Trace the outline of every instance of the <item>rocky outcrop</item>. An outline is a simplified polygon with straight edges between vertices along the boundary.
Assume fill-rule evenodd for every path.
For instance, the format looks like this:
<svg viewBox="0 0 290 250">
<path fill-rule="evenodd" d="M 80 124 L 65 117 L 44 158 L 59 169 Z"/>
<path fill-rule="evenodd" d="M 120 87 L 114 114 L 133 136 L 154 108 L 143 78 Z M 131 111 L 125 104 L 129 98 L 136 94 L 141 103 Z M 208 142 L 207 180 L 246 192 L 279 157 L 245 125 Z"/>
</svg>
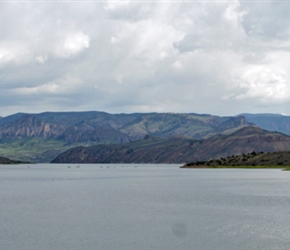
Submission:
<svg viewBox="0 0 290 250">
<path fill-rule="evenodd" d="M 111 126 L 106 125 L 95 127 L 83 121 L 75 124 L 69 124 L 64 120 L 61 124 L 60 122 L 52 123 L 41 120 L 41 118 L 36 115 L 23 115 L 20 119 L 14 120 L 6 124 L 0 125 L 0 140 L 14 139 L 19 138 L 30 138 L 35 137 L 47 139 L 54 139 L 63 141 L 68 144 L 72 144 L 84 142 L 86 143 L 93 142 L 97 144 L 100 143 L 124 143 L 129 141 L 128 136 L 125 135 L 117 130 L 110 127 Z"/>
<path fill-rule="evenodd" d="M 57 125 L 43 122 L 32 115 L 24 115 L 24 116 L 17 120 L 0 126 L 0 139 L 12 138 L 23 137 L 34 137 L 49 138 L 58 136 L 58 135 L 64 131 L 65 127 L 61 125 Z"/>
</svg>

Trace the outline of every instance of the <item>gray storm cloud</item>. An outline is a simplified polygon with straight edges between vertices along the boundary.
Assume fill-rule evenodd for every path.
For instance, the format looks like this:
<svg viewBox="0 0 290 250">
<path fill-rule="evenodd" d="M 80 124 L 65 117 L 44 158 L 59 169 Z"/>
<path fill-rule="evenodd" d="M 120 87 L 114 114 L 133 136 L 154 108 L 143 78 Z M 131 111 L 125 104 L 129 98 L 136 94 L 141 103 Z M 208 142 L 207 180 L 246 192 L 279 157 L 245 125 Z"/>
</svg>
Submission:
<svg viewBox="0 0 290 250">
<path fill-rule="evenodd" d="M 290 57 L 290 37 L 289 16 L 286 10 L 290 8 L 290 3 L 270 1 L 263 2 L 224 1 L 162 2 L 106 1 L 108 2 L 0 2 L 0 80 L 1 91 L 0 96 L 1 116 L 19 112 L 31 112 L 77 110 L 101 110 L 114 113 L 119 112 L 191 112 L 230 115 L 246 112 L 263 112 L 290 113 L 290 89 L 288 68 Z"/>
</svg>

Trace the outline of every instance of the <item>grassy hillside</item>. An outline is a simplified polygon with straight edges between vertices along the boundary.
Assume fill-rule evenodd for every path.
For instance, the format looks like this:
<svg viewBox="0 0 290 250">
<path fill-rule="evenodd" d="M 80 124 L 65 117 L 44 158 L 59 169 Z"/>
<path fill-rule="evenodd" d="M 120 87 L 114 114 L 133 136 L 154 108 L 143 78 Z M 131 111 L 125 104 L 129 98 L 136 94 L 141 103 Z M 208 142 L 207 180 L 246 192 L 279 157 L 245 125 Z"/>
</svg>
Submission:
<svg viewBox="0 0 290 250">
<path fill-rule="evenodd" d="M 55 157 L 62 152 L 70 148 L 70 147 L 66 145 L 62 142 L 54 139 L 49 140 L 41 138 L 15 138 L 17 139 L 0 142 L 0 155 L 13 159 L 21 161 L 40 162 L 38 161 L 45 162 L 49 162 Z"/>
</svg>

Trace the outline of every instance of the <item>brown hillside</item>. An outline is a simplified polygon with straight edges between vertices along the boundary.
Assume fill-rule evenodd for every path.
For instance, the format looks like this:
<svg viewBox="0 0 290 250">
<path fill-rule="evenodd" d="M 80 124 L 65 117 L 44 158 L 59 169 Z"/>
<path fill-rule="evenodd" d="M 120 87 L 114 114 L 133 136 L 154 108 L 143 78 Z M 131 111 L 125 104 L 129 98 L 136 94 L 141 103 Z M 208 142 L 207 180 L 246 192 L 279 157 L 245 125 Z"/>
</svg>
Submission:
<svg viewBox="0 0 290 250">
<path fill-rule="evenodd" d="M 228 135 L 221 135 L 202 140 L 194 140 L 178 138 L 167 139 L 163 139 L 151 137 L 147 137 L 143 140 L 120 145 L 100 145 L 88 147 L 80 147 L 69 150 L 61 154 L 52 161 L 55 163 L 180 163 L 207 160 L 241 154 L 246 154 L 254 151 L 258 152 L 262 151 L 266 152 L 283 151 L 290 150 L 290 137 L 279 133 L 271 132 L 255 127 L 247 127 Z"/>
</svg>

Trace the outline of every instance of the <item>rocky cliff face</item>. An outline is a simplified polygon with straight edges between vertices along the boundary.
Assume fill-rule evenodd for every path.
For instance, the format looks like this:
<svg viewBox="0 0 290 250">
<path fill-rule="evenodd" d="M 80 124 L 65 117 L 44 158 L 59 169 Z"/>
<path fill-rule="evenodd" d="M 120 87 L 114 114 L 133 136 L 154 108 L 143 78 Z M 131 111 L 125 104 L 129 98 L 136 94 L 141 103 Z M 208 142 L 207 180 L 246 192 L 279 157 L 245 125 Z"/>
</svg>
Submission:
<svg viewBox="0 0 290 250">
<path fill-rule="evenodd" d="M 0 126 L 0 139 L 12 138 L 23 137 L 37 137 L 48 138 L 55 137 L 62 133 L 65 129 L 64 126 L 47 123 L 44 122 L 39 120 L 35 117 L 31 115 L 25 115 L 20 119 L 4 125 Z"/>
<path fill-rule="evenodd" d="M 129 141 L 128 137 L 122 133 L 108 126 L 100 126 L 96 128 L 84 122 L 68 125 L 64 119 L 63 123 L 58 122 L 56 123 L 45 122 L 38 117 L 34 115 L 24 115 L 19 119 L 15 120 L 6 124 L 0 125 L 0 140 L 10 140 L 18 138 L 33 138 L 54 139 L 63 141 L 68 144 L 72 144 L 82 142 L 108 143 L 124 143 Z"/>
</svg>

